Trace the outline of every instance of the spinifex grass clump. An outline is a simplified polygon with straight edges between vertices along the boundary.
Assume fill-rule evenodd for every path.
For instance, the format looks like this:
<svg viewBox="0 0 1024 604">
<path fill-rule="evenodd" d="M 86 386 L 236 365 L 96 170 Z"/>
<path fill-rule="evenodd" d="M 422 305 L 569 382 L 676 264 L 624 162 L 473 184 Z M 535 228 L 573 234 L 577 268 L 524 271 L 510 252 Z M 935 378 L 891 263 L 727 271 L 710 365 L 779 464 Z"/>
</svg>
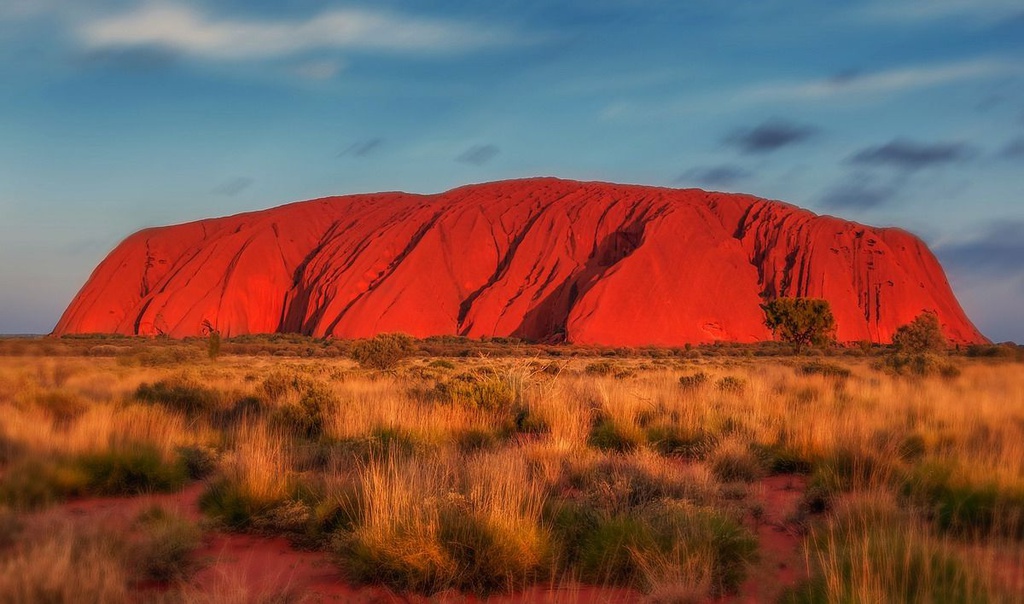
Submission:
<svg viewBox="0 0 1024 604">
<path fill-rule="evenodd" d="M 287 434 L 258 423 L 248 423 L 239 427 L 233 435 L 232 449 L 224 461 L 222 475 L 211 483 L 200 499 L 200 506 L 204 512 L 230 527 L 241 528 L 248 527 L 256 517 L 289 498 L 292 486 L 293 456 L 293 444 Z"/>
<path fill-rule="evenodd" d="M 508 589 L 525 585 L 540 577 L 550 553 L 550 535 L 539 523 L 543 505 L 543 490 L 529 479 L 523 459 L 507 453 L 502 455 L 484 454 L 467 458 L 464 467 L 437 456 L 420 460 L 393 455 L 372 462 L 363 470 L 361 481 L 363 509 L 355 528 L 338 534 L 335 547 L 343 562 L 343 569 L 359 582 L 379 582 L 401 589 L 430 593 L 451 588 L 483 592 Z"/>
<path fill-rule="evenodd" d="M 794 603 L 857 602 L 987 602 L 992 599 L 987 586 L 977 569 L 969 564 L 966 557 L 957 553 L 955 544 L 933 536 L 925 525 L 913 518 L 890 497 L 881 492 L 852 495 L 838 505 L 834 515 L 813 531 L 810 539 L 811 557 L 814 573 L 808 582 L 786 594 L 782 601 Z"/>
</svg>

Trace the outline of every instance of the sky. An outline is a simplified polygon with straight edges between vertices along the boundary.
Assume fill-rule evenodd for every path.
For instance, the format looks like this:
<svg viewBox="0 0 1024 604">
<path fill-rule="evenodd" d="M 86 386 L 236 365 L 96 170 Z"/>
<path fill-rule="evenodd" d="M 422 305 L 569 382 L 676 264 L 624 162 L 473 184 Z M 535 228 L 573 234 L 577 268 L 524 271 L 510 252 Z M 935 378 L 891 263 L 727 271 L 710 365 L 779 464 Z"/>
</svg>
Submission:
<svg viewBox="0 0 1024 604">
<path fill-rule="evenodd" d="M 122 238 L 141 228 L 257 209 L 328 195 L 397 190 L 434 194 L 467 183 L 536 176 L 745 192 L 877 226 L 900 226 L 924 238 L 942 262 L 958 297 L 975 324 L 994 341 L 1024 341 L 1024 3 L 1019 0 L 487 0 L 338 2 L 322 0 L 0 0 L 0 333 L 47 333 L 96 265 Z"/>
</svg>

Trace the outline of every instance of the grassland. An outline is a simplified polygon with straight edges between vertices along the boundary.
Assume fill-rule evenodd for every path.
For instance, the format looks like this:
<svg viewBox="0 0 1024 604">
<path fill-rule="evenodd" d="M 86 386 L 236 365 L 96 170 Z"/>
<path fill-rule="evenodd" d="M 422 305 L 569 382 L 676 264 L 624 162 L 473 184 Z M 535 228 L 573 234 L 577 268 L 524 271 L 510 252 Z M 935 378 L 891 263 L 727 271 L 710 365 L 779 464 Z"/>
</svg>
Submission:
<svg viewBox="0 0 1024 604">
<path fill-rule="evenodd" d="M 791 538 L 800 563 L 791 580 L 765 586 L 758 596 L 784 602 L 1024 602 L 1024 370 L 1018 348 L 978 348 L 930 360 L 928 376 L 876 346 L 797 356 L 784 347 L 710 347 L 674 350 L 606 350 L 443 339 L 418 343 L 413 356 L 391 371 L 365 369 L 349 359 L 352 344 L 283 337 L 225 340 L 219 359 L 207 359 L 205 343 L 122 339 L 0 340 L 0 602 L 118 602 L 158 598 L 165 601 L 272 600 L 283 594 L 207 594 L 193 578 L 205 562 L 196 553 L 213 534 L 235 533 L 286 538 L 297 549 L 324 553 L 348 585 L 383 585 L 403 594 L 514 594 L 532 585 L 621 587 L 638 600 L 688 603 L 728 598 L 778 565 L 763 541 L 764 525 Z M 198 488 L 201 516 L 189 519 L 156 506 L 102 529 L 60 511 L 70 502 L 181 491 Z M 792 486 L 799 504 L 780 518 L 763 494 L 773 476 Z M 286 599 L 302 599 L 291 587 Z"/>
</svg>

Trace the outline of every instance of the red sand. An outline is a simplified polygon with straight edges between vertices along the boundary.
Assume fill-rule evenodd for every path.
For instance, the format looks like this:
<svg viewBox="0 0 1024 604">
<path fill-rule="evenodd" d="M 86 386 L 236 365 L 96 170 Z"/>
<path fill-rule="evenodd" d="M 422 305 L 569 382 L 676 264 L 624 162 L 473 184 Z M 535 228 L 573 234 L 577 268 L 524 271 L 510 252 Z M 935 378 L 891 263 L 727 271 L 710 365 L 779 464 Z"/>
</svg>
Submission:
<svg viewBox="0 0 1024 604">
<path fill-rule="evenodd" d="M 363 337 L 384 331 L 417 335 L 511 336 L 536 341 L 625 346 L 768 340 L 771 336 L 762 323 L 761 296 L 824 297 L 831 302 L 841 341 L 889 342 L 895 330 L 924 311 L 937 312 L 947 337 L 955 343 L 985 342 L 960 308 L 935 257 L 920 240 L 902 230 L 873 228 L 809 212 L 784 203 L 740 195 L 540 178 L 469 186 L 432 196 L 391 193 L 326 198 L 245 214 L 141 231 L 122 242 L 97 268 L 57 324 L 54 334 L 97 333 L 184 336 L 201 335 L 208 324 L 226 336 L 291 331 L 317 336 Z"/>
</svg>

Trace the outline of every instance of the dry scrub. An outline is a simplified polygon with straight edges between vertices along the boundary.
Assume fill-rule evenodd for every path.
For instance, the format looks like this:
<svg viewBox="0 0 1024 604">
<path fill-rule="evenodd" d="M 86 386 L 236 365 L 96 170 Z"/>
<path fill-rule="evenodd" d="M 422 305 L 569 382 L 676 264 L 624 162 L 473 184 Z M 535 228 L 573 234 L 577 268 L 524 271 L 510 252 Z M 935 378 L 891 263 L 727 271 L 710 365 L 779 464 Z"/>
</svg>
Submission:
<svg viewBox="0 0 1024 604">
<path fill-rule="evenodd" d="M 187 584 L 194 530 L 156 516 L 102 538 L 69 526 L 35 527 L 38 510 L 70 498 L 174 490 L 203 479 L 202 511 L 221 529 L 285 535 L 301 547 L 328 551 L 348 580 L 429 594 L 454 589 L 484 594 L 573 581 L 633 588 L 657 601 L 691 601 L 735 591 L 759 556 L 755 528 L 760 515 L 751 492 L 766 475 L 800 473 L 810 477 L 800 510 L 783 527 L 804 535 L 809 580 L 779 596 L 788 601 L 1023 601 L 1006 565 L 1024 563 L 1024 372 L 1014 359 L 948 357 L 941 362 L 957 368 L 928 376 L 899 375 L 867 359 L 686 355 L 645 358 L 414 358 L 382 372 L 339 359 L 233 355 L 240 343 L 225 342 L 225 355 L 215 362 L 161 343 L 148 348 L 134 341 L 109 355 L 47 357 L 21 343 L 22 356 L 0 356 L 0 578 L 0 601 L 71 601 L 81 593 L 93 601 L 124 601 L 142 576 L 175 584 L 170 594 L 192 602 L 210 598 Z M 140 543 L 137 532 L 149 530 L 170 546 L 123 559 L 109 539 Z"/>
</svg>

